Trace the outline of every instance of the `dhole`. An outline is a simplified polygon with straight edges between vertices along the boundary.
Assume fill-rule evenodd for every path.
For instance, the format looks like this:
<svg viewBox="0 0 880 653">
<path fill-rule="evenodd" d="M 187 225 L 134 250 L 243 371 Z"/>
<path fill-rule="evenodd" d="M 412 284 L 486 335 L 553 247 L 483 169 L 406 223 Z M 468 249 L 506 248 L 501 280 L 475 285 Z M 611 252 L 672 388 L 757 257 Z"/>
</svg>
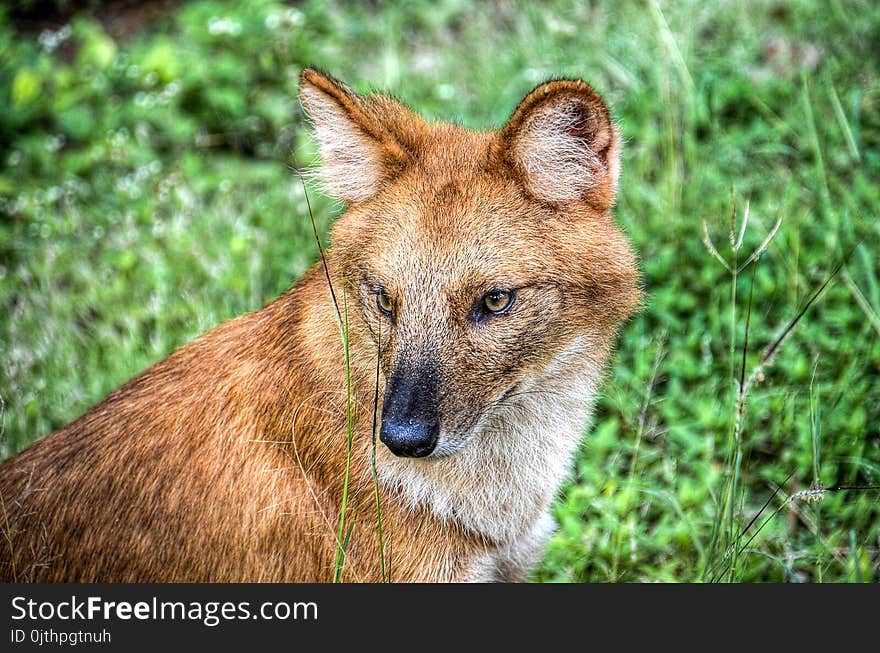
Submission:
<svg viewBox="0 0 880 653">
<path fill-rule="evenodd" d="M 620 137 L 600 96 L 583 81 L 550 80 L 527 95 L 500 131 L 471 132 L 452 124 L 430 124 L 387 95 L 359 96 L 325 73 L 306 68 L 300 77 L 300 98 L 311 119 L 324 163 L 319 176 L 324 188 L 349 206 L 335 224 L 325 266 L 319 261 L 296 286 L 260 310 L 226 322 L 129 381 L 78 419 L 12 457 L 0 467 L 0 575 L 6 581 L 328 581 L 335 574 L 350 425 L 352 441 L 345 524 L 348 536 L 341 581 L 376 581 L 383 577 L 395 581 L 478 581 L 522 579 L 539 558 L 553 527 L 549 509 L 581 440 L 617 330 L 641 300 L 634 254 L 610 215 L 619 173 Z M 372 475 L 374 396 L 378 398 L 377 483 Z M 380 557 L 376 488 L 380 499 L 384 549 Z M 350 360 L 346 367 L 341 332 L 347 324 Z"/>
</svg>

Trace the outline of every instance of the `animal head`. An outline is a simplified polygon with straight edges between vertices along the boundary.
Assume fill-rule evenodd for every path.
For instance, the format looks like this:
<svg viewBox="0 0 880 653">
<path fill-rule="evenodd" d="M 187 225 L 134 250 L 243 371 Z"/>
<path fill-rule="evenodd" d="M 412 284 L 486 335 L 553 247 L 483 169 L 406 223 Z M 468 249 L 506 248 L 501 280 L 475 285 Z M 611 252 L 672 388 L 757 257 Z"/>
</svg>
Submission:
<svg viewBox="0 0 880 653">
<path fill-rule="evenodd" d="M 621 322 L 633 312 L 640 299 L 636 262 L 627 241 L 611 217 L 620 168 L 621 139 L 603 100 L 583 81 L 557 80 L 540 85 L 527 95 L 500 130 L 475 132 L 450 123 L 429 123 L 394 98 L 380 94 L 361 96 L 327 74 L 308 68 L 301 75 L 300 97 L 313 125 L 323 163 L 318 176 L 325 190 L 349 206 L 334 225 L 327 263 L 348 297 L 352 337 L 378 356 L 384 384 L 380 438 L 397 456 L 438 457 L 453 455 L 478 435 L 481 420 L 554 375 L 563 376 L 585 364 L 602 365 Z"/>
</svg>

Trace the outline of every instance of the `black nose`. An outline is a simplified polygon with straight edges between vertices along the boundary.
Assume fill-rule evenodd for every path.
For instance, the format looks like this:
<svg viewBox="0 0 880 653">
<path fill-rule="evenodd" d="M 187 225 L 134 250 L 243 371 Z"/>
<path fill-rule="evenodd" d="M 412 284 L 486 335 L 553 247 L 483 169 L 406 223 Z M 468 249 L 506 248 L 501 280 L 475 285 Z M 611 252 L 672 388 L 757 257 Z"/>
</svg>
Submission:
<svg viewBox="0 0 880 653">
<path fill-rule="evenodd" d="M 415 420 L 411 418 L 402 423 L 383 420 L 379 439 L 397 456 L 416 457 L 424 457 L 430 455 L 436 447 L 438 436 L 438 428 L 436 423 L 432 424 Z"/>
</svg>

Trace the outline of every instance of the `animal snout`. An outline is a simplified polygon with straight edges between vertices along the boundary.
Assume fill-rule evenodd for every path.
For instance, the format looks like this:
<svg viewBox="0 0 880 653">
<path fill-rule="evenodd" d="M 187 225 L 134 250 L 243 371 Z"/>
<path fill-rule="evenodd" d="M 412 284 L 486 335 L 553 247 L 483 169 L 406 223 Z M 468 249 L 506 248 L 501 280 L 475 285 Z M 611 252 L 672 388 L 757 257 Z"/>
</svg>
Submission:
<svg viewBox="0 0 880 653">
<path fill-rule="evenodd" d="M 439 428 L 437 422 L 431 423 L 417 420 L 412 417 L 399 422 L 383 419 L 380 435 L 380 439 L 389 449 L 393 453 L 398 456 L 411 457 L 425 457 L 431 454 L 437 445 Z"/>
<path fill-rule="evenodd" d="M 431 363 L 409 364 L 405 363 L 397 366 L 389 381 L 383 404 L 380 438 L 393 454 L 398 456 L 418 458 L 425 457 L 431 454 L 437 446 L 440 429 L 440 422 L 437 404 L 437 371 Z"/>
</svg>

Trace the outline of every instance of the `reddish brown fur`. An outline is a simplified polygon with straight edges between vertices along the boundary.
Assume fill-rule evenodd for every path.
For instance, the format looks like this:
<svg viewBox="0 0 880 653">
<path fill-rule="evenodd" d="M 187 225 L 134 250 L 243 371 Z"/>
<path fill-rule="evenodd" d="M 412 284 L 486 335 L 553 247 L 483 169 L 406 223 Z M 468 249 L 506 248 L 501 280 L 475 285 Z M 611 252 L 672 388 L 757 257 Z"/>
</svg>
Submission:
<svg viewBox="0 0 880 653">
<path fill-rule="evenodd" d="M 0 465 L 0 578 L 18 581 L 326 581 L 332 579 L 346 449 L 345 371 L 340 334 L 323 269 L 318 264 L 291 290 L 258 311 L 224 323 L 115 390 L 83 416 Z M 580 135 L 616 161 L 617 137 L 602 100 L 583 82 L 556 81 L 543 85 L 525 99 L 501 132 L 472 133 L 450 124 L 430 125 L 388 96 L 359 97 L 329 76 L 306 69 L 301 83 L 333 100 L 362 131 L 381 170 L 381 185 L 368 201 L 353 202 L 335 225 L 327 261 L 340 304 L 344 294 L 350 322 L 355 430 L 347 522 L 354 525 L 342 578 L 351 581 L 379 580 L 379 555 L 370 455 L 376 349 L 374 334 L 382 333 L 381 384 L 408 349 L 429 340 L 447 389 L 443 415 L 462 430 L 479 417 L 479 408 L 521 375 L 544 371 L 563 346 L 584 331 L 596 336 L 596 363 L 603 364 L 619 326 L 639 302 L 636 266 L 627 242 L 610 217 L 615 180 L 605 173 L 579 200 L 561 204 L 534 198 L 511 151 L 529 114 L 551 98 L 570 95 L 585 106 L 592 121 Z M 473 560 L 501 544 L 408 503 L 383 486 L 382 517 L 391 578 L 396 581 L 466 580 Z M 521 313 L 487 335 L 455 336 L 455 323 L 491 279 L 501 279 L 521 288 Z M 378 275 L 401 302 L 395 329 L 377 319 L 364 275 Z M 436 287 L 450 302 L 441 313 L 429 302 L 424 270 L 432 271 Z M 379 444 L 380 467 L 391 455 Z"/>
</svg>

